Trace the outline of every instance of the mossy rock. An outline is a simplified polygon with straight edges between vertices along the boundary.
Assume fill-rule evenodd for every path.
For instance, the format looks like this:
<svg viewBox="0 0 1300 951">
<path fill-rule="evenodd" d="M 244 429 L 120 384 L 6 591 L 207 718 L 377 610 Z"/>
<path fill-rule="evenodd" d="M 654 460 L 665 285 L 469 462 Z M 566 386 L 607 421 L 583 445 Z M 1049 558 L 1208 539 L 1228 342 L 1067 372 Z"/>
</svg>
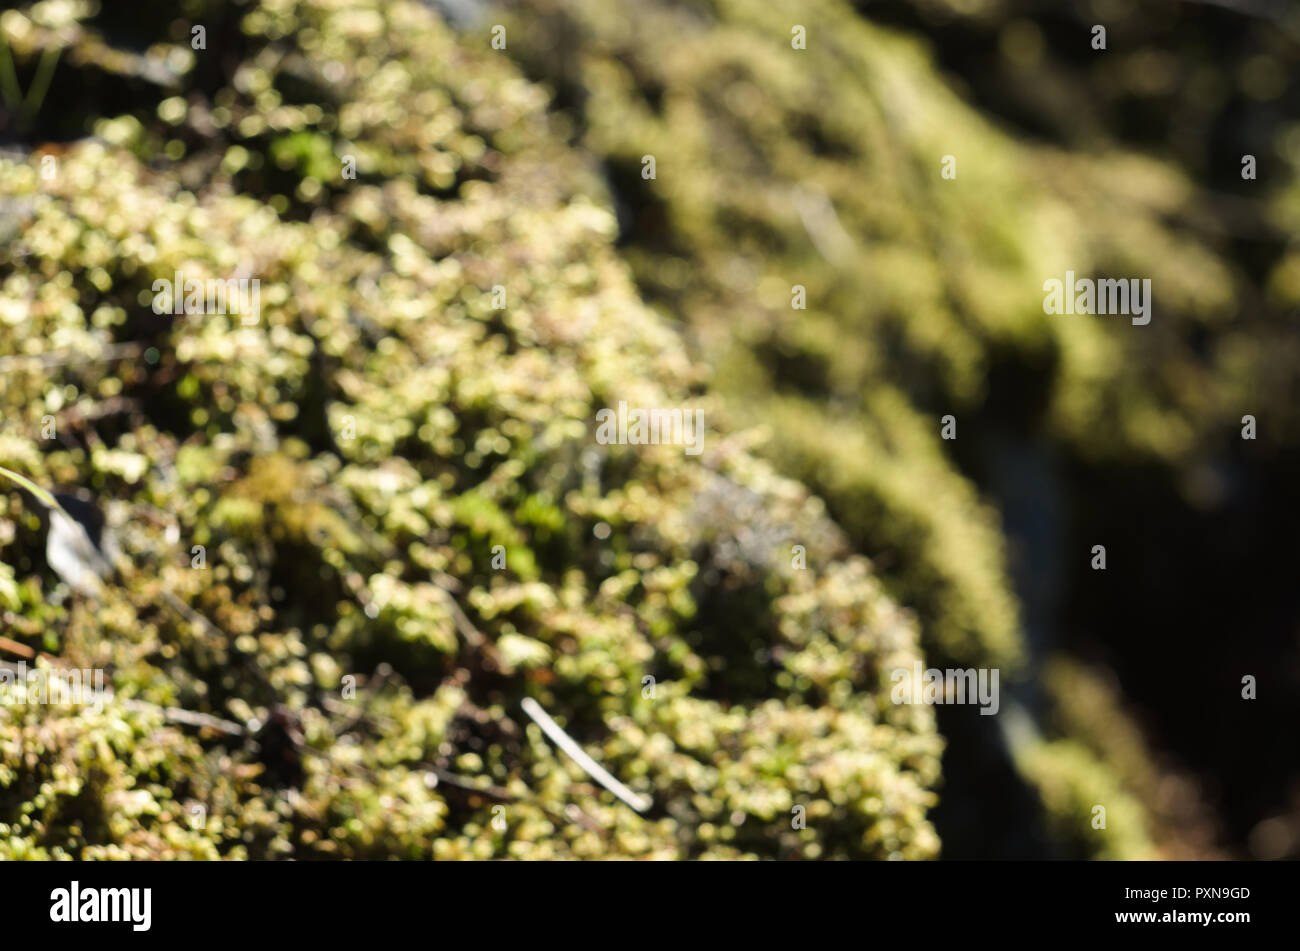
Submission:
<svg viewBox="0 0 1300 951">
<path fill-rule="evenodd" d="M 596 170 L 555 131 L 545 92 L 484 43 L 457 36 L 418 2 L 282 2 L 251 8 L 216 1 L 192 5 L 194 18 L 241 56 L 221 63 L 190 48 L 188 30 L 160 31 L 139 55 L 115 48 L 106 13 L 46 26 L 11 12 L 2 21 L 25 81 L 48 44 L 78 45 L 58 75 L 130 107 L 77 117 L 90 136 L 58 150 L 52 179 L 31 142 L 0 159 L 0 204 L 21 239 L 4 244 L 0 322 L 0 463 L 49 488 L 86 493 L 106 510 L 123 556 L 98 602 L 70 594 L 44 561 L 40 507 L 17 489 L 0 496 L 0 607 L 6 637 L 52 664 L 104 668 L 114 692 L 101 711 L 54 705 L 0 707 L 0 855 L 6 858 L 933 857 L 940 846 L 928 819 L 942 751 L 930 708 L 891 704 L 888 672 L 920 659 L 916 622 L 893 601 L 810 492 L 756 458 L 744 433 L 733 433 L 671 322 L 644 306 L 615 247 L 616 217 L 595 195 Z M 686 456 L 680 446 L 603 446 L 593 438 L 595 411 L 622 398 L 637 406 L 702 406 L 710 422 L 705 453 Z M 155 284 L 176 274 L 260 279 L 259 315 L 154 313 Z M 533 696 L 596 758 L 653 805 L 640 816 L 583 775 L 519 710 Z M 507 307 L 491 307 L 493 286 L 505 287 Z M 807 568 L 793 566 L 792 546 L 806 547 Z"/>
</svg>

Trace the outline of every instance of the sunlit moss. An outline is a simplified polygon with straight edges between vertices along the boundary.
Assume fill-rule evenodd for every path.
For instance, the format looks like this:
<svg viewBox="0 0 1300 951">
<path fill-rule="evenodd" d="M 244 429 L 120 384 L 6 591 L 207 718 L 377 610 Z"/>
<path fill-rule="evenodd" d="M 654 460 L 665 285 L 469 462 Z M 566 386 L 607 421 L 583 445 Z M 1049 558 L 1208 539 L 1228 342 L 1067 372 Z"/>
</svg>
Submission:
<svg viewBox="0 0 1300 951">
<path fill-rule="evenodd" d="M 6 243 L 0 352 L 67 357 L 13 365 L 0 382 L 2 460 L 46 486 L 92 493 L 108 511 L 125 557 L 99 605 L 72 596 L 43 562 L 40 518 L 17 492 L 0 494 L 0 601 L 6 637 L 70 663 L 105 667 L 116 694 L 98 714 L 67 707 L 0 708 L 0 855 L 6 858 L 934 857 L 940 846 L 928 820 L 941 752 L 930 709 L 890 703 L 887 674 L 920 658 L 916 630 L 804 487 L 777 474 L 723 424 L 675 327 L 643 305 L 614 246 L 614 214 L 592 194 L 593 166 L 552 131 L 544 92 L 484 45 L 457 38 L 420 3 L 283 2 L 254 9 L 209 3 L 209 25 L 242 30 L 247 49 L 231 85 L 208 88 L 193 71 L 127 117 L 85 117 L 101 137 L 71 146 L 52 181 L 39 178 L 36 156 L 0 158 L 0 198 L 19 220 L 22 241 Z M 593 438 L 595 411 L 621 397 L 646 406 L 704 405 L 711 415 L 706 453 L 688 457 L 679 446 L 601 446 Z M 153 314 L 154 281 L 245 272 L 261 281 L 260 316 Z M 641 817 L 587 779 L 519 710 L 532 695 L 600 761 L 654 806 Z M 221 722 L 187 726 L 164 708 L 211 714 Z M 509 291 L 504 312 L 484 303 L 495 284 Z M 183 157 L 165 150 L 179 127 L 190 138 Z M 48 411 L 67 440 L 39 438 Z M 130 64 L 96 38 L 99 63 Z M 504 795 L 506 830 L 495 828 L 492 807 Z M 344 156 L 356 154 L 358 178 L 343 178 Z"/>
</svg>

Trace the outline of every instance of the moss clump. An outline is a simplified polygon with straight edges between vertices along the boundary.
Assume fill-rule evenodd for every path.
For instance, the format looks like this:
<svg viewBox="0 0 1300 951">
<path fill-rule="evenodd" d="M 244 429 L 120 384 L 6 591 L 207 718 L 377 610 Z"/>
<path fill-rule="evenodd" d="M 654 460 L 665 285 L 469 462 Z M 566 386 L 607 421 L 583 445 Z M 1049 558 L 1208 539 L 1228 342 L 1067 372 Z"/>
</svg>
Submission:
<svg viewBox="0 0 1300 951">
<path fill-rule="evenodd" d="M 1047 666 L 1046 684 L 1052 700 L 1053 713 L 1049 722 L 1053 735 L 1074 738 L 1084 752 L 1099 761 L 1099 768 L 1117 778 L 1125 794 L 1143 805 L 1145 834 L 1160 858 L 1205 860 L 1225 857 L 1214 845 L 1220 832 L 1197 784 L 1187 775 L 1163 760 L 1124 708 L 1118 685 L 1111 679 L 1076 662 L 1057 657 Z"/>
<path fill-rule="evenodd" d="M 770 429 L 764 456 L 815 491 L 901 604 L 917 610 L 926 657 L 936 665 L 1002 667 L 1010 690 L 1042 674 L 1017 663 L 1053 653 L 1065 637 L 1094 641 L 1120 605 L 1089 615 L 1092 589 L 1052 559 L 1073 559 L 1110 511 L 1106 538 L 1167 537 L 1148 514 L 1146 498 L 1175 500 L 1157 520 L 1165 527 L 1267 487 L 1300 433 L 1293 383 L 1300 267 L 1284 236 L 1297 220 L 1297 136 L 1280 97 L 1246 108 L 1233 90 L 1249 56 L 1284 71 L 1295 50 L 1238 17 L 1232 57 L 1202 57 L 1215 28 L 1172 3 L 1156 21 L 1115 10 L 1111 40 L 1123 63 L 1087 52 L 1088 13 L 1024 3 L 855 4 L 816 0 L 793 7 L 756 0 L 509 0 L 512 55 L 555 90 L 575 142 L 602 158 L 621 227 L 619 245 L 648 301 L 681 322 L 693 347 L 716 367 L 716 391 L 734 420 Z M 1093 761 L 1103 788 L 1128 797 L 1118 813 L 1162 807 L 1075 716 L 1020 771 L 1053 816 L 1069 815 L 1057 832 L 1073 837 Z M 1077 276 L 1150 279 L 1152 319 L 1045 315 L 1043 283 Z M 989 751 L 968 724 L 940 716 L 955 751 L 944 772 L 968 768 L 973 802 L 1001 799 Z M 1111 838 L 1069 838 L 1071 854 L 1137 854 L 1158 816 L 1114 824 Z M 1129 126 L 1163 130 L 1119 142 L 1120 102 L 1142 97 L 1148 57 L 1221 97 L 1178 80 L 1125 117 Z M 1018 569 L 1036 644 L 1029 650 L 1007 566 Z M 1257 443 L 1238 440 L 1244 414 L 1267 416 L 1270 432 Z M 1246 150 L 1260 155 L 1261 182 L 1240 180 L 1238 160 Z M 969 81 L 984 54 L 1006 60 L 997 78 Z M 944 834 L 988 843 L 1006 837 L 965 824 Z M 989 40 L 972 54 L 950 28 L 955 21 Z M 870 21 L 888 19 L 926 32 L 936 47 Z M 975 480 L 995 499 L 1019 545 L 1005 546 L 1000 514 L 985 502 Z M 1199 137 L 1214 176 L 1188 156 L 1187 141 Z M 1149 708 L 1180 704 L 1167 690 L 1146 690 Z M 1202 649 L 1218 654 L 1221 630 L 1208 620 Z M 1055 578 L 1073 577 L 1070 603 L 1050 592 Z M 956 416 L 957 440 L 941 439 L 941 419 Z M 1019 842 L 1032 838 L 1019 815 L 1008 816 Z M 1261 512 L 1285 505 L 1284 491 L 1259 504 Z M 794 25 L 805 28 L 807 49 L 792 47 Z M 990 122 L 972 104 L 1005 106 Z M 1248 525 L 1260 515 L 1239 509 L 1230 516 Z M 1217 599 L 1231 604 L 1238 586 L 1227 585 Z M 655 157 L 655 177 L 642 174 L 644 157 Z M 1070 778 L 1053 787 L 1053 762 Z"/>
<path fill-rule="evenodd" d="M 1049 830 L 1065 857 L 1076 859 L 1137 860 L 1156 858 L 1147 835 L 1145 814 L 1140 801 L 1125 791 L 1116 772 L 1081 745 L 1069 739 L 1036 743 L 1019 759 L 1018 764 L 1038 790 L 1047 816 Z"/>
<path fill-rule="evenodd" d="M 100 712 L 53 705 L 0 707 L 0 853 L 5 857 L 293 858 L 701 856 L 928 858 L 939 848 L 927 818 L 941 752 L 930 709 L 889 703 L 888 672 L 919 659 L 916 631 L 805 488 L 775 473 L 724 427 L 673 327 L 642 305 L 613 247 L 615 217 L 591 198 L 591 169 L 553 131 L 544 93 L 485 45 L 460 41 L 418 2 L 279 0 L 253 8 L 205 2 L 201 20 L 241 55 L 227 64 L 189 50 L 187 29 L 147 38 L 148 57 L 133 58 L 102 39 L 103 13 L 84 12 L 75 34 L 19 29 L 36 49 L 74 34 L 86 53 L 62 68 L 124 79 L 129 108 L 83 117 L 94 136 L 62 152 L 52 180 L 29 150 L 0 159 L 0 201 L 22 238 L 2 247 L 0 461 L 45 486 L 91 493 L 106 507 L 124 558 L 99 604 L 70 595 L 43 561 L 40 513 L 15 490 L 0 496 L 0 584 L 5 636 L 50 664 L 104 668 L 115 693 Z M 595 411 L 620 399 L 642 406 L 705 405 L 710 422 L 707 452 L 696 458 L 673 446 L 601 446 L 593 439 Z M 154 314 L 154 283 L 180 272 L 197 279 L 242 273 L 260 279 L 260 316 Z M 654 806 L 640 817 L 589 781 L 518 712 L 521 698 L 534 696 L 585 748 Z M 172 67 L 161 86 L 147 78 L 153 59 Z M 807 570 L 792 568 L 792 546 L 806 546 Z M 493 285 L 505 287 L 506 309 L 491 307 Z M 57 440 L 40 439 L 46 416 L 57 422 Z"/>
<path fill-rule="evenodd" d="M 1276 305 L 1255 307 L 1250 277 L 1233 264 L 1231 243 L 1203 212 L 1211 200 L 1170 164 L 1118 150 L 1069 152 L 998 129 L 957 96 L 918 41 L 870 23 L 841 0 L 802 3 L 797 12 L 759 0 L 700 3 L 516 0 L 510 3 L 512 52 L 574 112 L 574 140 L 604 159 L 623 225 L 622 248 L 644 293 L 664 312 L 683 319 L 700 351 L 718 366 L 717 387 L 737 419 L 771 424 L 770 459 L 814 488 L 904 603 L 919 610 L 926 647 L 939 661 L 1011 666 L 1022 653 L 1018 611 L 1007 581 L 1000 526 L 963 474 L 991 465 L 965 448 L 962 434 L 979 425 L 983 449 L 998 435 L 1035 440 L 1081 466 L 1183 465 L 1215 456 L 1251 406 L 1276 406 L 1277 446 L 1300 430 L 1285 381 L 1296 346 L 1282 315 L 1296 300 L 1285 266 L 1275 272 Z M 1045 316 L 1042 283 L 1067 271 L 1082 275 L 1150 277 L 1157 306 L 1150 326 L 1130 327 L 1127 319 Z M 957 442 L 940 440 L 940 418 L 951 412 L 959 422 Z M 807 50 L 791 48 L 795 23 L 806 28 Z M 640 175 L 644 155 L 656 157 L 656 178 Z M 791 309 L 795 285 L 806 289 L 806 309 Z M 945 156 L 954 158 L 956 178 L 944 178 Z"/>
</svg>

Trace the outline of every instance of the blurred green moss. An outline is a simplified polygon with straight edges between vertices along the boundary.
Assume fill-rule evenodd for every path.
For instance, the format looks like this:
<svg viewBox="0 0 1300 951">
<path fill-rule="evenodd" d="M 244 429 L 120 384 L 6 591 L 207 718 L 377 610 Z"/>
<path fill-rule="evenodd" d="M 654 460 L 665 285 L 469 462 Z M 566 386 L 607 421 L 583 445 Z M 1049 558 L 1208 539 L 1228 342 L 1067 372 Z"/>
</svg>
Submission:
<svg viewBox="0 0 1300 951">
<path fill-rule="evenodd" d="M 623 249 L 643 293 L 659 310 L 683 321 L 698 350 L 717 366 L 716 387 L 736 422 L 772 428 L 763 455 L 816 490 L 902 602 L 918 611 L 926 650 L 944 662 L 1014 666 L 1022 656 L 1019 614 L 1007 577 L 1000 524 L 953 459 L 963 431 L 1000 399 L 996 412 L 1086 465 L 1179 467 L 1215 456 L 1240 423 L 1243 406 L 1292 406 L 1284 380 L 1297 348 L 1294 332 L 1250 302 L 1250 278 L 1234 260 L 1230 236 L 1205 218 L 1218 199 L 1197 188 L 1172 164 L 1117 149 L 1069 151 L 1010 133 L 979 114 L 957 94 L 920 41 L 868 22 L 841 0 L 815 0 L 794 11 L 758 0 L 699 3 L 515 0 L 506 4 L 513 54 L 575 114 L 572 138 L 606 162 L 609 193 L 621 211 Z M 1158 305 L 1150 326 L 1044 316 L 1042 283 L 1066 272 L 1149 276 Z M 1279 443 L 1300 431 L 1300 414 L 1272 413 Z M 1020 388 L 993 393 L 997 367 L 1015 367 Z M 950 413 L 958 420 L 958 443 L 940 440 L 940 419 Z M 994 20 L 1000 10 L 960 6 L 948 15 Z M 1292 296 L 1282 266 L 1273 280 L 1283 309 Z M 795 22 L 807 30 L 808 49 L 791 48 Z M 640 176 L 642 155 L 656 157 L 656 178 Z M 795 285 L 806 289 L 806 310 L 791 309 Z M 955 179 L 941 176 L 946 156 L 954 159 Z"/>
<path fill-rule="evenodd" d="M 72 597 L 44 563 L 41 519 L 15 491 L 0 495 L 0 590 L 5 636 L 60 663 L 104 668 L 115 693 L 99 714 L 68 706 L 0 706 L 0 858 L 934 857 L 940 845 L 928 820 L 942 751 L 930 709 L 889 703 L 888 672 L 920 658 L 916 629 L 804 486 L 777 474 L 725 426 L 675 328 L 643 305 L 614 247 L 615 217 L 591 192 L 596 171 L 553 130 L 545 92 L 484 44 L 456 37 L 419 3 L 275 1 L 251 10 L 216 1 L 202 5 L 208 32 L 239 35 L 240 62 L 214 73 L 166 15 L 138 18 L 148 61 L 118 50 L 81 17 L 85 75 L 171 65 L 164 90 L 143 84 L 127 115 L 84 116 L 97 135 L 62 152 L 51 180 L 31 152 L 0 157 L 0 200 L 22 235 L 1 250 L 0 351 L 14 355 L 0 382 L 0 458 L 42 485 L 96 496 L 118 532 L 125 565 L 99 604 Z M 645 406 L 704 405 L 710 449 L 696 458 L 673 446 L 599 446 L 592 435 L 595 410 L 623 397 Z M 244 273 L 261 281 L 261 317 L 153 314 L 152 283 L 178 272 L 205 277 Z M 641 817 L 593 784 L 519 713 L 521 698 L 535 696 L 603 765 L 655 804 Z M 246 729 L 185 724 L 166 709 L 210 714 Z M 509 290 L 504 312 L 485 305 L 494 284 Z M 170 597 L 211 619 L 213 630 L 173 608 Z M 59 440 L 39 439 L 45 416 L 56 418 Z M 793 545 L 806 547 L 807 569 L 793 568 Z M 345 156 L 357 158 L 358 178 L 342 177 Z"/>
<path fill-rule="evenodd" d="M 598 189 L 620 213 L 620 248 L 643 295 L 712 363 L 719 402 L 734 424 L 767 431 L 758 453 L 815 491 L 900 604 L 917 611 L 924 653 L 939 666 L 1001 666 L 1011 680 L 1027 654 L 999 518 L 966 474 L 991 464 L 970 454 L 962 434 L 981 424 L 980 449 L 1010 437 L 1081 472 L 1159 471 L 1193 508 L 1203 505 L 1191 473 L 1220 464 L 1246 413 L 1267 406 L 1272 430 L 1262 450 L 1275 453 L 1300 435 L 1291 383 L 1300 340 L 1295 334 L 1296 258 L 1286 254 L 1268 270 L 1263 301 L 1242 242 L 1265 234 L 1268 219 L 1295 223 L 1296 133 L 1284 125 L 1270 162 L 1278 178 L 1234 201 L 1197 183 L 1155 147 L 1140 155 L 1101 133 L 1090 101 L 1120 97 L 1110 69 L 1076 89 L 1061 63 L 1029 69 L 1046 40 L 1027 18 L 1008 21 L 1002 50 L 1025 71 L 1004 81 L 1029 114 L 1069 131 L 1059 143 L 973 109 L 969 88 L 940 69 L 925 41 L 872 23 L 843 0 L 812 0 L 795 10 L 758 0 L 684 3 L 624 0 L 512 0 L 504 4 L 514 58 L 554 92 L 572 141 L 602 159 L 606 174 Z M 1131 754 L 1097 742 L 1100 731 L 1083 716 L 1062 716 L 1050 738 L 1017 766 L 1044 806 L 1054 839 L 1073 856 L 1135 857 L 1204 819 L 1187 794 L 1170 801 Z M 1046 317 L 1041 287 L 1066 273 L 1150 277 L 1156 304 L 1151 325 L 1132 328 L 1125 319 Z M 993 28 L 1027 5 L 935 3 L 918 13 L 925 24 L 964 18 Z M 1113 804 L 1111 832 L 1092 834 L 1083 806 L 1103 795 Z M 1141 746 L 1131 715 L 1112 699 L 1103 718 Z M 1123 70 L 1151 77 L 1162 61 L 1133 59 Z M 949 413 L 957 419 L 957 442 L 940 439 L 940 420 Z M 1076 686 L 1085 698 L 1099 695 L 1074 681 L 1058 691 L 1062 711 Z M 791 47 L 794 24 L 806 28 L 807 50 Z M 655 157 L 655 177 L 641 175 L 646 155 Z M 793 309 L 802 288 L 807 309 Z M 950 158 L 957 177 L 941 175 Z"/>
</svg>

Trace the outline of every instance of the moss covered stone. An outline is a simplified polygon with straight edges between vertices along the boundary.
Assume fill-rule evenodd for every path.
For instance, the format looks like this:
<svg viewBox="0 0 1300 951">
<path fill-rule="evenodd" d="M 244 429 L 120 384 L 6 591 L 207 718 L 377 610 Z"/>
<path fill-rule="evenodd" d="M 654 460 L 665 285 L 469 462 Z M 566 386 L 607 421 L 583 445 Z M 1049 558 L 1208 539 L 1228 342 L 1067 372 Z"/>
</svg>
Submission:
<svg viewBox="0 0 1300 951">
<path fill-rule="evenodd" d="M 0 597 L 5 636 L 46 666 L 103 667 L 114 693 L 101 711 L 54 705 L 0 707 L 0 856 L 16 857 L 371 858 L 701 856 L 929 858 L 939 850 L 929 821 L 940 751 L 931 709 L 889 703 L 888 672 L 920 658 L 916 629 L 804 486 L 774 472 L 729 425 L 670 322 L 642 304 L 615 247 L 616 217 L 595 195 L 594 170 L 553 128 L 544 92 L 486 44 L 458 38 L 420 3 L 279 1 L 250 10 L 232 3 L 195 4 L 193 17 L 241 53 L 219 64 L 190 49 L 187 34 L 156 36 L 143 54 L 118 51 L 89 14 L 57 26 L 11 12 L 0 23 L 20 59 L 52 43 L 82 50 L 61 66 L 128 98 L 129 108 L 86 118 L 92 136 L 60 151 L 52 179 L 31 147 L 0 159 L 0 203 L 17 238 L 0 249 L 0 463 L 49 488 L 92 496 L 107 512 L 122 554 L 99 601 L 72 595 L 44 562 L 41 506 L 15 488 L 0 497 Z M 703 406 L 710 424 L 705 453 L 695 458 L 675 446 L 602 446 L 593 439 L 595 412 L 622 399 L 639 406 Z M 180 273 L 199 278 L 260 279 L 260 316 L 155 314 L 154 283 Z M 640 816 L 585 777 L 519 710 L 533 696 L 606 768 L 654 804 Z M 792 546 L 806 546 L 807 569 L 793 567 Z M 57 439 L 41 439 L 45 418 L 56 420 Z"/>
</svg>

